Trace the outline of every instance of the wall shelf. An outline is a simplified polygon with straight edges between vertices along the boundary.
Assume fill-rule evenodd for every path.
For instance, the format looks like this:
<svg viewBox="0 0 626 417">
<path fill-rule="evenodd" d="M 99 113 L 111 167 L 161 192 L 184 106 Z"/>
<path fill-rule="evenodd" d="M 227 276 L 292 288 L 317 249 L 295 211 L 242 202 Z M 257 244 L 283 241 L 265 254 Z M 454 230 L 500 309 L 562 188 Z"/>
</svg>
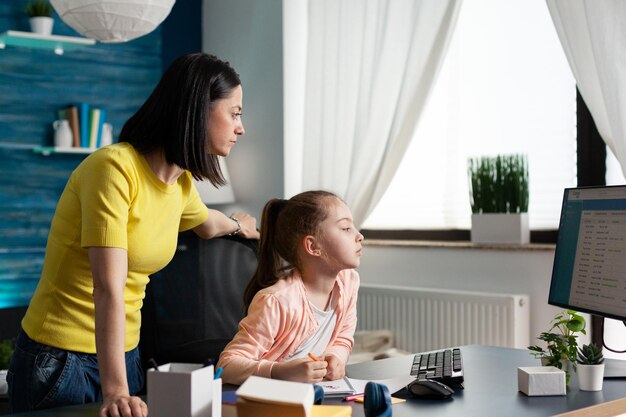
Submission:
<svg viewBox="0 0 626 417">
<path fill-rule="evenodd" d="M 33 148 L 33 152 L 37 154 L 41 154 L 43 156 L 48 156 L 52 154 L 87 154 L 91 153 L 96 150 L 91 148 L 73 147 L 37 147 Z"/>
<path fill-rule="evenodd" d="M 97 42 L 94 39 L 56 35 L 43 35 L 30 32 L 25 32 L 9 30 L 0 34 L 0 49 L 4 49 L 7 46 L 14 46 L 53 50 L 55 54 L 62 55 L 64 52 L 87 46 L 93 45 Z"/>
</svg>

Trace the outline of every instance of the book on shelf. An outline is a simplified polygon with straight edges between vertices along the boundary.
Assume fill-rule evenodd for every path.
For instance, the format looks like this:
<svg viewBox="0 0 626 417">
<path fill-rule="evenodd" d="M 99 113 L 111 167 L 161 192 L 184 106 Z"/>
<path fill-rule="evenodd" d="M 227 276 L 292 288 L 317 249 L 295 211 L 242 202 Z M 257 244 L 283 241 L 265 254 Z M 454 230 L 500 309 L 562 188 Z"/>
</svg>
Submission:
<svg viewBox="0 0 626 417">
<path fill-rule="evenodd" d="M 89 104 L 85 102 L 81 102 L 77 104 L 79 118 L 80 138 L 80 146 L 87 148 L 89 147 Z"/>
<path fill-rule="evenodd" d="M 100 123 L 100 109 L 95 107 L 91 107 L 89 111 L 88 141 L 88 147 L 94 150 L 97 146 L 98 137 L 98 127 Z"/>
</svg>

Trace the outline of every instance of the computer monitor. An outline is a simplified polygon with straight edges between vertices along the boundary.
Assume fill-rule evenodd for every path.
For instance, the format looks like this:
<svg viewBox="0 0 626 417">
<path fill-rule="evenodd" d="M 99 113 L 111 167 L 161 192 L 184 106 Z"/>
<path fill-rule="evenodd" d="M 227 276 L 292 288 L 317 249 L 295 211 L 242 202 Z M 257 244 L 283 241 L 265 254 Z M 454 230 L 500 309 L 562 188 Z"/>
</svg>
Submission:
<svg viewBox="0 0 626 417">
<path fill-rule="evenodd" d="M 626 186 L 619 186 L 565 188 L 548 302 L 549 304 L 605 317 L 626 321 Z M 626 361 L 606 360 L 605 377 L 626 377 Z"/>
</svg>

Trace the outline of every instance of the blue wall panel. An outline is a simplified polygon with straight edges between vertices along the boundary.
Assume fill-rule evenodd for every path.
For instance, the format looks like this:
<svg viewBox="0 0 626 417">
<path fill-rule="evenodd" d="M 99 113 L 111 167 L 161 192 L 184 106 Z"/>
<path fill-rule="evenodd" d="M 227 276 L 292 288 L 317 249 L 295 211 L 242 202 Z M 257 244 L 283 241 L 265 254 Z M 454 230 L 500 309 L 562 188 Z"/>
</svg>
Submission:
<svg viewBox="0 0 626 417">
<path fill-rule="evenodd" d="M 162 72 L 161 43 L 161 31 L 158 27 L 154 32 L 131 42 L 116 44 L 97 44 L 65 53 L 60 57 L 52 51 L 8 46 L 0 52 L 0 308 L 27 304 L 40 274 L 49 226 L 58 199 L 71 172 L 83 160 L 84 155 L 56 155 L 45 157 L 33 153 L 31 147 L 52 144 L 52 125 L 58 109 L 73 103 L 84 102 L 107 110 L 107 120 L 114 125 L 114 136 L 118 135 L 123 124 L 145 100 L 158 81 Z M 0 2 L 0 33 L 9 30 L 29 31 L 28 19 L 24 12 L 28 0 Z M 53 35 L 80 36 L 55 16 Z"/>
</svg>

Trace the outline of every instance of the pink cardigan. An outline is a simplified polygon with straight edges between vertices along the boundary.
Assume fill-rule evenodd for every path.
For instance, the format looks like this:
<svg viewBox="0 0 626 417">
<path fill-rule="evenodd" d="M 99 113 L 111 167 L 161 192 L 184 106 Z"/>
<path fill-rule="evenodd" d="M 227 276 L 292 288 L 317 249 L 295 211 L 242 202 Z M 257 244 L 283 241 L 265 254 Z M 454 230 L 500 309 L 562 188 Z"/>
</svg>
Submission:
<svg viewBox="0 0 626 417">
<path fill-rule="evenodd" d="M 239 331 L 221 354 L 217 366 L 223 368 L 223 382 L 239 385 L 252 375 L 270 378 L 273 365 L 294 353 L 297 349 L 318 327 L 317 321 L 306 297 L 304 284 L 298 273 L 294 272 L 289 276 L 258 292 L 255 296 L 248 310 L 248 314 L 239 324 Z M 337 315 L 337 322 L 324 355 L 335 355 L 346 363 L 353 346 L 353 337 L 357 322 L 356 311 L 357 294 L 359 285 L 359 276 L 356 271 L 347 269 L 340 272 L 335 280 L 339 295 L 336 309 Z"/>
</svg>

